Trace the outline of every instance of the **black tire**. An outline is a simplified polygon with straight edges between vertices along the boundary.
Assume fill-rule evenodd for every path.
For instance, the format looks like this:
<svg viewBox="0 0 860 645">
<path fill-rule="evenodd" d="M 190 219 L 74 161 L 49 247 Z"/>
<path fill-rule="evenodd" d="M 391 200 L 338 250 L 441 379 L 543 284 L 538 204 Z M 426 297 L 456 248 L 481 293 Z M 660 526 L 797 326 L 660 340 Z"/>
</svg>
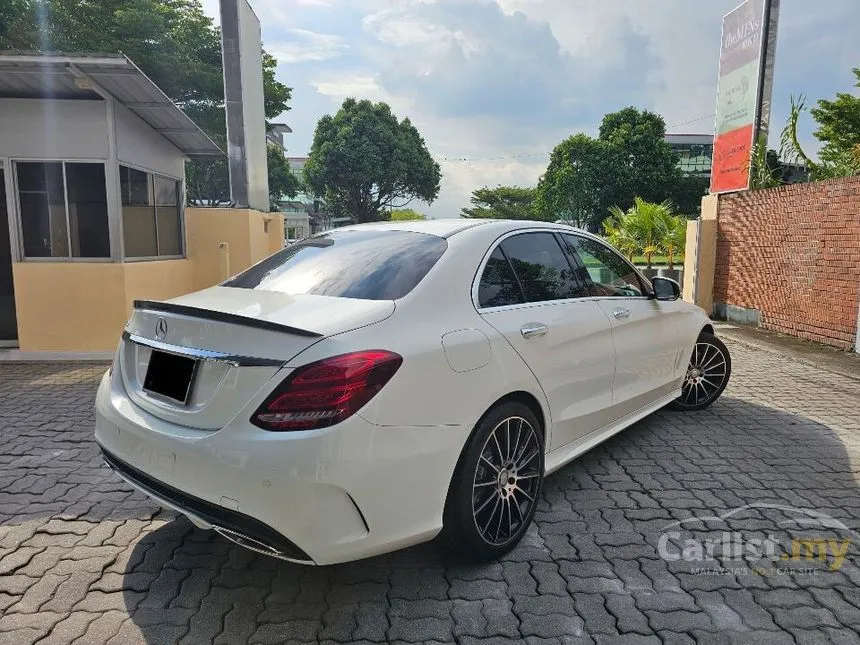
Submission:
<svg viewBox="0 0 860 645">
<path fill-rule="evenodd" d="M 537 418 L 528 407 L 518 402 L 506 402 L 492 409 L 480 420 L 463 450 L 451 483 L 444 513 L 442 538 L 447 545 L 464 552 L 472 559 L 478 561 L 494 560 L 513 549 L 522 538 L 531 522 L 540 497 L 544 473 L 544 432 Z"/>
<path fill-rule="evenodd" d="M 722 341 L 712 334 L 702 331 L 694 347 L 682 386 L 682 394 L 668 406 L 673 409 L 683 411 L 694 411 L 706 408 L 719 398 L 729 381 L 731 373 L 731 358 L 728 350 Z"/>
</svg>

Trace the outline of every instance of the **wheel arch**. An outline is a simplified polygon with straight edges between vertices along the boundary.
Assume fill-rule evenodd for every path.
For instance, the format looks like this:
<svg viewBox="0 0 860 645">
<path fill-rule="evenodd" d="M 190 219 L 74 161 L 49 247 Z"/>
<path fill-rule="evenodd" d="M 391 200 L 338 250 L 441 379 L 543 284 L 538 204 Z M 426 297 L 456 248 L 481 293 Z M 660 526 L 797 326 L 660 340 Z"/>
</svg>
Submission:
<svg viewBox="0 0 860 645">
<path fill-rule="evenodd" d="M 539 400 L 535 395 L 525 390 L 517 390 L 508 393 L 500 397 L 487 407 L 475 423 L 471 431 L 462 448 L 453 472 L 451 474 L 451 480 L 458 471 L 460 467 L 465 453 L 478 427 L 486 416 L 497 407 L 509 402 L 518 402 L 524 405 L 532 411 L 538 419 L 541 438 L 544 443 L 544 452 L 548 444 L 547 427 L 547 417 Z M 451 483 L 449 480 L 449 495 Z"/>
<path fill-rule="evenodd" d="M 476 425 L 492 410 L 496 407 L 508 402 L 518 402 L 529 408 L 536 416 L 540 424 L 540 430 L 541 436 L 546 446 L 547 436 L 547 425 L 546 416 L 538 399 L 532 394 L 524 390 L 519 390 L 507 394 L 501 397 L 488 407 L 483 414 Z"/>
<path fill-rule="evenodd" d="M 443 526 L 450 521 L 452 490 L 454 486 L 456 476 L 462 467 L 464 458 L 478 427 L 491 411 L 501 405 L 511 402 L 517 402 L 527 407 L 538 419 L 539 425 L 540 438 L 544 443 L 544 453 L 548 444 L 547 415 L 538 398 L 532 393 L 525 390 L 515 390 L 500 397 L 490 404 L 476 421 L 468 437 L 464 443 L 454 468 L 450 475 L 443 511 Z M 445 532 L 443 528 L 443 537 Z"/>
<path fill-rule="evenodd" d="M 711 335 L 715 335 L 715 331 L 713 326 L 711 324 L 707 324 L 700 330 L 700 334 L 705 333 L 707 333 Z"/>
</svg>

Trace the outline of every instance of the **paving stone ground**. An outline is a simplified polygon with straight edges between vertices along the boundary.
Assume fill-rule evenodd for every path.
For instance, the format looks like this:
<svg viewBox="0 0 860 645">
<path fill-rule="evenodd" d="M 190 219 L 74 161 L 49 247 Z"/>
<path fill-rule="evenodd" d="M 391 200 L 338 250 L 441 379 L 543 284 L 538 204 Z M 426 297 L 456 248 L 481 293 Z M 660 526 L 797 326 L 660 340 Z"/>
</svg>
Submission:
<svg viewBox="0 0 860 645">
<path fill-rule="evenodd" d="M 519 548 L 497 563 L 473 567 L 433 544 L 353 564 L 321 568 L 294 566 L 245 551 L 160 509 L 102 467 L 92 437 L 94 393 L 104 365 L 0 363 L 0 644 L 162 644 L 346 642 L 570 643 L 620 644 L 749 643 L 860 643 L 860 534 L 860 381 L 733 343 L 735 376 L 720 402 L 698 414 L 660 411 L 548 478 L 534 525 Z"/>
</svg>

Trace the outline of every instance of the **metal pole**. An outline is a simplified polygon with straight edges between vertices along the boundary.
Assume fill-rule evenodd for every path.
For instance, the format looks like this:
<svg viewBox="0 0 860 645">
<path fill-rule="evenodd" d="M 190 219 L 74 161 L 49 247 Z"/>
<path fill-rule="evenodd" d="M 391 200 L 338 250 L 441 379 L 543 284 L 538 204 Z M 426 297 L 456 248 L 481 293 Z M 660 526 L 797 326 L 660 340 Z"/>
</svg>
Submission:
<svg viewBox="0 0 860 645">
<path fill-rule="evenodd" d="M 771 105 L 778 24 L 780 0 L 764 0 L 762 41 L 759 80 L 759 96 L 756 109 L 755 134 L 754 144 L 763 136 L 767 139 L 769 132 L 770 113 Z"/>
</svg>

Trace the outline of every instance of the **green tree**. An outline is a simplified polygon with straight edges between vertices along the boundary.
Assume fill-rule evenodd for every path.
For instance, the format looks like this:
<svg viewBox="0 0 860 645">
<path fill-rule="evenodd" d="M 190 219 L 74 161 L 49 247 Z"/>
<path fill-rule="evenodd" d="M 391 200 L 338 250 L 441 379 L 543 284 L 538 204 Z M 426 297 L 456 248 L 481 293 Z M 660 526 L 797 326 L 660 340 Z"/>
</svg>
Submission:
<svg viewBox="0 0 860 645">
<path fill-rule="evenodd" d="M 835 165 L 847 165 L 860 168 L 860 96 L 844 93 L 837 93 L 835 100 L 819 100 L 817 106 L 809 111 L 820 127 L 814 132 L 815 137 L 824 144 L 819 151 L 819 156 L 822 161 Z M 855 87 L 860 89 L 860 68 L 854 68 L 852 71 L 856 79 Z"/>
<path fill-rule="evenodd" d="M 486 186 L 473 191 L 470 201 L 472 206 L 461 209 L 461 217 L 466 218 L 495 219 L 513 219 L 518 220 L 541 219 L 534 208 L 536 192 L 534 188 L 511 186 L 498 186 L 492 189 Z"/>
<path fill-rule="evenodd" d="M 750 170 L 750 189 L 764 189 L 774 187 L 780 184 L 780 180 L 777 176 L 775 171 L 769 163 L 767 143 L 765 136 L 761 136 L 754 144 L 750 158 L 749 166 Z"/>
<path fill-rule="evenodd" d="M 603 223 L 604 231 L 604 235 L 611 245 L 626 255 L 631 262 L 639 250 L 639 242 L 634 235 L 631 227 L 625 225 L 625 220 L 626 214 L 619 209 L 615 210 L 611 208 L 610 211 L 611 215 Z"/>
<path fill-rule="evenodd" d="M 359 222 L 377 221 L 385 218 L 384 209 L 402 207 L 417 198 L 432 204 L 440 189 L 441 173 L 439 165 L 433 160 L 421 136 L 408 118 L 399 121 L 387 104 L 348 98 L 334 116 L 327 115 L 321 118 L 317 125 L 309 158 L 305 166 L 305 183 L 320 197 L 324 197 L 332 213 L 353 217 Z"/>
<path fill-rule="evenodd" d="M 0 50 L 7 49 L 26 49 L 22 46 L 30 42 L 26 39 L 32 24 L 27 24 L 25 20 L 35 18 L 31 7 L 29 5 L 31 0 L 4 0 L 0 5 Z M 22 35 L 26 38 L 20 41 L 21 45 L 17 44 Z"/>
<path fill-rule="evenodd" d="M 610 206 L 616 205 L 623 209 L 631 207 L 636 196 L 654 202 L 665 200 L 682 180 L 677 165 L 678 157 L 665 140 L 665 124 L 661 116 L 629 107 L 622 110 L 605 115 L 596 139 L 584 134 L 576 134 L 558 144 L 552 153 L 549 165 L 538 186 L 537 209 L 547 219 L 558 219 L 565 214 L 578 225 L 594 231 L 599 230 Z"/>
<path fill-rule="evenodd" d="M 220 31 L 203 11 L 200 0 L 0 0 L 0 49 L 43 51 L 124 53 L 209 135 L 222 149 L 226 149 L 226 136 Z M 226 163 L 222 159 L 192 163 L 188 170 L 188 192 L 190 200 L 207 201 L 226 201 L 229 197 Z M 265 118 L 271 119 L 289 109 L 291 89 L 275 79 L 276 59 L 263 52 Z"/>
<path fill-rule="evenodd" d="M 673 214 L 673 205 L 669 202 L 655 203 L 636 197 L 633 205 L 626 212 L 616 205 L 609 209 L 611 216 L 607 230 L 609 241 L 629 256 L 635 252 L 645 255 L 648 269 L 652 269 L 652 255 L 665 251 L 674 256 L 678 246 L 677 228 L 683 220 L 686 228 L 685 220 Z M 673 256 L 670 260 L 670 268 L 674 268 L 672 264 Z"/>
<path fill-rule="evenodd" d="M 277 145 L 271 143 L 267 144 L 267 160 L 269 183 L 269 194 L 271 202 L 275 202 L 285 197 L 292 198 L 298 195 L 302 188 L 300 180 L 291 170 L 282 149 Z"/>
<path fill-rule="evenodd" d="M 667 199 L 673 203 L 678 212 L 689 218 L 697 217 L 701 211 L 701 199 L 708 194 L 710 180 L 708 176 L 687 175 L 681 174 L 667 192 Z"/>
<path fill-rule="evenodd" d="M 618 202 L 619 174 L 622 162 L 619 152 L 607 142 L 595 139 L 583 134 L 576 134 L 558 144 L 552 152 L 548 168 L 538 184 L 535 205 L 540 218 L 549 221 L 564 219 L 581 228 L 598 229 L 609 207 Z"/>
<path fill-rule="evenodd" d="M 423 214 L 412 209 L 398 209 L 390 211 L 390 221 L 401 221 L 422 220 L 426 220 L 426 216 Z"/>
<path fill-rule="evenodd" d="M 677 165 L 679 158 L 665 139 L 666 129 L 663 117 L 650 111 L 628 107 L 604 117 L 599 130 L 599 139 L 608 143 L 616 150 L 621 161 L 620 171 L 618 175 L 617 204 L 625 208 L 633 206 L 635 196 L 654 203 L 665 200 L 681 176 Z"/>
<path fill-rule="evenodd" d="M 809 179 L 815 180 L 856 175 L 860 174 L 860 144 L 854 148 L 838 147 L 835 141 L 829 150 L 828 158 L 821 157 L 819 161 L 813 160 L 804 150 L 799 141 L 798 129 L 800 118 L 807 110 L 804 96 L 796 97 L 792 95 L 789 118 L 781 134 L 781 156 L 788 161 L 804 165 L 809 171 Z"/>
<path fill-rule="evenodd" d="M 664 219 L 661 225 L 662 246 L 667 255 L 667 259 L 668 269 L 673 270 L 676 257 L 685 251 L 688 218 L 676 215 L 671 215 Z"/>
</svg>

